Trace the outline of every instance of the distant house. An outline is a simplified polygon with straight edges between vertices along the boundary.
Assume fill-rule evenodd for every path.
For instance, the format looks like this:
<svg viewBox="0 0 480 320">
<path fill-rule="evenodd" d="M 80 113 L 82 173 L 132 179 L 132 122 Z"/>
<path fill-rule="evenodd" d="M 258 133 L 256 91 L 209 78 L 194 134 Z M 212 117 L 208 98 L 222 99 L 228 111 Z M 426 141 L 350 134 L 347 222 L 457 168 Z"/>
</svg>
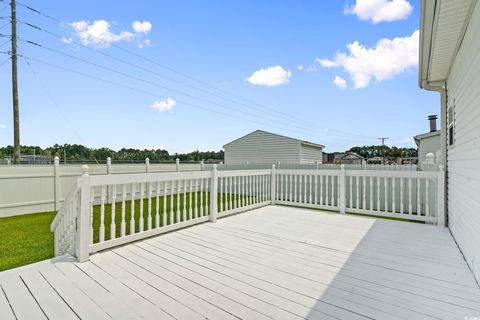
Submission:
<svg viewBox="0 0 480 320">
<path fill-rule="evenodd" d="M 275 164 L 279 162 L 293 164 L 316 163 L 322 163 L 322 155 L 324 147 L 323 145 L 280 135 L 260 130 L 257 130 L 246 135 L 224 145 L 225 157 L 225 164 Z"/>
<path fill-rule="evenodd" d="M 430 126 L 430 132 L 423 134 L 418 135 L 414 137 L 415 142 L 418 148 L 418 169 L 424 169 L 424 165 L 428 162 L 427 158 L 427 154 L 433 154 L 432 165 L 436 165 L 437 168 L 440 163 L 441 159 L 441 132 L 437 130 L 436 123 L 437 116 L 429 116 Z"/>
<path fill-rule="evenodd" d="M 446 178 L 447 219 L 449 228 L 464 256 L 478 280 L 480 276 L 480 174 L 479 166 L 480 162 L 480 18 L 480 2 L 473 0 L 422 0 L 421 6 L 419 86 L 427 90 L 440 92 L 441 122 L 441 158 L 439 162 L 446 166 L 447 173 Z"/>
<path fill-rule="evenodd" d="M 342 164 L 351 164 L 360 165 L 365 163 L 366 161 L 367 160 L 363 157 L 353 152 L 347 152 L 340 160 Z"/>
<path fill-rule="evenodd" d="M 337 164 L 341 163 L 341 158 L 347 154 L 343 152 L 334 152 L 332 153 L 324 153 L 323 156 L 323 163 L 328 164 Z"/>
</svg>

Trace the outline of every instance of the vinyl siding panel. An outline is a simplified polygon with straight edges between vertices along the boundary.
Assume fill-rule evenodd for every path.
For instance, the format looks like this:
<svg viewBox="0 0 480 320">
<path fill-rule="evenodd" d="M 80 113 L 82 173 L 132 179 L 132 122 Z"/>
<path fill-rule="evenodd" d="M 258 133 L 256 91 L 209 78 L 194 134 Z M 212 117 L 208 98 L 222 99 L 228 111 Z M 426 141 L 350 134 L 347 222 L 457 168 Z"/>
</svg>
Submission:
<svg viewBox="0 0 480 320">
<path fill-rule="evenodd" d="M 256 131 L 248 135 L 238 139 L 224 146 L 225 152 L 225 164 L 245 164 L 247 161 L 252 164 L 256 163 L 263 164 L 271 164 L 279 162 L 277 161 L 288 163 L 300 163 L 300 142 L 297 140 L 261 131 Z"/>
<path fill-rule="evenodd" d="M 304 163 L 313 163 L 317 162 L 322 163 L 322 161 L 323 153 L 321 148 L 305 144 L 301 144 L 300 146 L 301 154 L 301 162 Z"/>
<path fill-rule="evenodd" d="M 435 162 L 438 163 L 440 154 L 441 146 L 441 139 L 440 134 L 436 136 L 428 137 L 420 140 L 420 144 L 418 150 L 419 164 L 419 168 L 422 169 L 422 165 L 423 163 L 426 159 L 426 155 L 429 153 L 433 153 L 435 156 Z"/>
<path fill-rule="evenodd" d="M 454 145 L 447 148 L 448 194 L 449 227 L 473 272 L 480 281 L 480 147 L 480 32 L 480 7 L 478 3 L 474 10 L 461 47 L 456 58 L 447 82 L 448 97 L 447 108 L 455 105 L 454 120 L 455 127 L 454 140 Z"/>
</svg>

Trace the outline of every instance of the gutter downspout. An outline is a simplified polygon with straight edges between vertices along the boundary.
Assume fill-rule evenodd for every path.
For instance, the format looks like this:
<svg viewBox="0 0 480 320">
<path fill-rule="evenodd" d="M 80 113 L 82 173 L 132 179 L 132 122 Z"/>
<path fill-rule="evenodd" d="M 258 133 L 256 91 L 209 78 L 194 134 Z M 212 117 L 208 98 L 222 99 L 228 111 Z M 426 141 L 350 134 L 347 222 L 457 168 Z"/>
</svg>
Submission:
<svg viewBox="0 0 480 320">
<path fill-rule="evenodd" d="M 445 222 L 448 227 L 448 207 L 447 203 L 448 187 L 448 173 L 447 150 L 447 135 L 446 135 L 448 127 L 447 122 L 447 112 L 448 96 L 447 83 L 445 82 L 442 84 L 432 85 L 424 80 L 421 85 L 422 88 L 431 91 L 435 91 L 440 93 L 441 107 L 440 117 L 441 129 L 441 155 L 440 164 L 445 166 L 445 175 L 444 202 Z"/>
</svg>

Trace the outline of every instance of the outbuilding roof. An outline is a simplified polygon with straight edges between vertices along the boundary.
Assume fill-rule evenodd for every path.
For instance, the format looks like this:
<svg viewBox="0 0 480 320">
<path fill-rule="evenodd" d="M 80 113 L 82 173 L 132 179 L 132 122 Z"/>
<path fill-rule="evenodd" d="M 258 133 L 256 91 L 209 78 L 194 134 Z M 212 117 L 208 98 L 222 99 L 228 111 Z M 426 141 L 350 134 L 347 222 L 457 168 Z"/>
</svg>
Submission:
<svg viewBox="0 0 480 320">
<path fill-rule="evenodd" d="M 320 148 L 325 148 L 325 146 L 320 144 L 315 143 L 286 136 L 273 133 L 262 130 L 256 130 L 236 139 L 228 143 L 223 146 L 224 147 L 237 141 L 248 136 L 258 132 L 266 133 L 272 135 L 288 139 L 292 140 L 297 141 L 305 145 L 307 145 Z"/>
</svg>

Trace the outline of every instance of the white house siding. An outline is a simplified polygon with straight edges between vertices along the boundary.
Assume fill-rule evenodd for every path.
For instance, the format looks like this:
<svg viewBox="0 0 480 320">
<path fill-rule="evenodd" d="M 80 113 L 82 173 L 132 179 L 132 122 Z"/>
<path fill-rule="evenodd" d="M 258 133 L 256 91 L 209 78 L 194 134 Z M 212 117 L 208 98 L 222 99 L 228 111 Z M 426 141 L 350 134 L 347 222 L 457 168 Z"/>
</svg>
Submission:
<svg viewBox="0 0 480 320">
<path fill-rule="evenodd" d="M 313 163 L 317 162 L 322 163 L 322 161 L 323 153 L 321 148 L 302 143 L 300 148 L 301 152 L 301 162 L 304 163 Z"/>
<path fill-rule="evenodd" d="M 447 81 L 448 99 L 447 108 L 455 105 L 454 119 L 455 124 L 454 146 L 447 147 L 448 185 L 448 198 L 449 226 L 476 278 L 480 280 L 480 141 L 480 32 L 480 4 L 477 4 L 472 16 L 460 49 L 453 65 Z"/>
<path fill-rule="evenodd" d="M 244 164 L 248 161 L 250 163 L 261 163 L 270 164 L 278 162 L 295 163 L 300 163 L 300 145 L 298 140 L 261 131 L 255 131 L 224 146 L 225 156 L 225 164 Z"/>
<path fill-rule="evenodd" d="M 427 137 L 420 140 L 418 150 L 419 168 L 421 169 L 423 168 L 422 163 L 426 160 L 426 156 L 429 152 L 430 153 L 434 154 L 435 158 L 435 163 L 439 163 L 440 157 L 441 157 L 440 153 L 441 147 L 441 137 L 439 133 L 438 135 Z"/>
</svg>

